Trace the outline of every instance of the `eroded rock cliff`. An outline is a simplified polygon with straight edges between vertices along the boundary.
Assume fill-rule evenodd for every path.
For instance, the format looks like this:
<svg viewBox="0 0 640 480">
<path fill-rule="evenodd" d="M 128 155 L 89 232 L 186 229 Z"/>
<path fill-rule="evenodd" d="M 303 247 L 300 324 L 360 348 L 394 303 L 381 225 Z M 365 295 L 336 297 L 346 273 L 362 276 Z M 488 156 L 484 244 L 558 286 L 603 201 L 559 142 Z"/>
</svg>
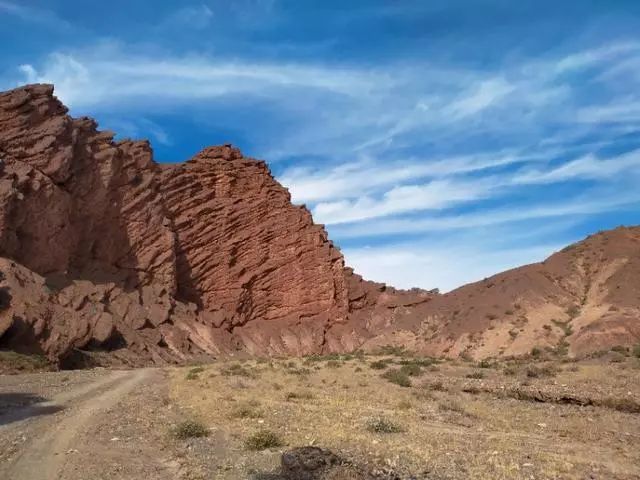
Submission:
<svg viewBox="0 0 640 480">
<path fill-rule="evenodd" d="M 331 244 L 322 226 L 315 225 L 307 208 L 291 205 L 289 192 L 274 180 L 264 162 L 243 157 L 239 150 L 229 145 L 207 148 L 186 163 L 158 165 L 147 142 L 114 141 L 112 133 L 99 131 L 95 122 L 87 118 L 72 119 L 48 85 L 32 85 L 0 94 L 0 266 L 4 296 L 0 318 L 0 347 L 43 353 L 54 359 L 72 359 L 78 350 L 98 350 L 135 363 L 179 361 L 194 355 L 211 355 L 238 350 L 256 354 L 303 354 L 355 349 L 380 328 L 408 315 L 412 317 L 435 295 L 425 292 L 398 292 L 383 285 L 366 282 L 346 268 L 341 253 Z"/>
</svg>

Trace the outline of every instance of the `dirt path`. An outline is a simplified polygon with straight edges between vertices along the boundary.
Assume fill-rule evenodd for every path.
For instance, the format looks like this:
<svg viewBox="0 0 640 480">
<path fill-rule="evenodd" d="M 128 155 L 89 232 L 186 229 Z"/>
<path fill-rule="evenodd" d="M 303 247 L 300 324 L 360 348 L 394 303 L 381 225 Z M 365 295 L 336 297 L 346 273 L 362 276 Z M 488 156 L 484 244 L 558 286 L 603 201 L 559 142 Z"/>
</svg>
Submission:
<svg viewBox="0 0 640 480">
<path fill-rule="evenodd" d="M 80 450 L 92 452 L 87 443 L 93 436 L 86 434 L 104 421 L 104 416 L 109 415 L 113 408 L 128 397 L 138 386 L 156 383 L 163 378 L 161 372 L 150 369 L 104 372 L 92 381 L 82 382 L 54 395 L 47 401 L 10 409 L 0 416 L 0 437 L 5 439 L 13 438 L 12 446 L 19 444 L 14 455 L 1 463 L 0 470 L 0 478 L 11 480 L 56 480 L 68 477 L 62 472 L 72 453 Z M 101 478 L 99 472 L 93 471 L 93 478 Z"/>
</svg>

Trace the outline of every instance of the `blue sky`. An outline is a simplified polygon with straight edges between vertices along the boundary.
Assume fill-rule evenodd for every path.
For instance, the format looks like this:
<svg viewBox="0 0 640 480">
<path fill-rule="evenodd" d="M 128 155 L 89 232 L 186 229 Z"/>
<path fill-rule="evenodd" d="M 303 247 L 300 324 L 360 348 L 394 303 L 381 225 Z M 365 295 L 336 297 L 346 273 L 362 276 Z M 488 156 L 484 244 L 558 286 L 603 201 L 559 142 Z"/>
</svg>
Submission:
<svg viewBox="0 0 640 480">
<path fill-rule="evenodd" d="M 482 1 L 302 1 L 253 0 L 176 2 L 152 1 L 0 0 L 0 85 L 3 89 L 29 82 L 51 82 L 74 116 L 90 115 L 122 137 L 150 138 L 158 161 L 184 161 L 206 145 L 233 142 L 248 155 L 267 160 L 274 174 L 292 193 L 295 203 L 305 203 L 341 248 L 348 262 L 366 277 L 398 286 L 448 289 L 521 264 L 538 261 L 564 245 L 599 230 L 640 221 L 640 1 Z"/>
</svg>

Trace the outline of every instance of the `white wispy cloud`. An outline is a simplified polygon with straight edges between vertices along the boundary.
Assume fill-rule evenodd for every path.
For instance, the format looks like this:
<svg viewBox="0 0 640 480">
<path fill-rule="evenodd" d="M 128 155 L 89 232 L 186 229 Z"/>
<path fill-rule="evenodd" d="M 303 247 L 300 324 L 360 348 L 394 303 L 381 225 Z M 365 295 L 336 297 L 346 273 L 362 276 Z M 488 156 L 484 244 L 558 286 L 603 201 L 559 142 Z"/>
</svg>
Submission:
<svg viewBox="0 0 640 480">
<path fill-rule="evenodd" d="M 28 6 L 20 3 L 11 2 L 4 0 L 0 0 L 0 15 L 5 14 L 10 15 L 19 19 L 24 22 L 41 25 L 53 30 L 69 30 L 73 26 L 70 22 L 62 18 L 50 10 Z"/>
<path fill-rule="evenodd" d="M 446 240 L 462 231 L 502 226 L 505 237 L 514 237 L 516 230 L 504 227 L 534 221 L 557 221 L 559 229 L 572 218 L 633 208 L 640 199 L 628 186 L 640 177 L 638 145 L 632 145 L 625 154 L 602 154 L 622 136 L 640 131 L 640 42 L 616 42 L 593 49 L 561 52 L 485 68 L 453 67 L 449 64 L 415 60 L 371 67 L 360 64 L 289 61 L 267 62 L 251 58 L 226 58 L 194 53 L 179 55 L 130 49 L 125 45 L 104 44 L 85 49 L 54 51 L 44 62 L 21 65 L 18 77 L 0 76 L 0 82 L 54 82 L 57 94 L 75 111 L 108 114 L 122 119 L 121 111 L 174 110 L 184 105 L 214 105 L 219 101 L 242 101 L 246 105 L 269 105 L 259 112 L 261 128 L 250 134 L 258 139 L 253 149 L 270 161 L 293 161 L 294 167 L 282 168 L 277 178 L 291 190 L 293 202 L 308 203 L 317 222 L 326 223 L 339 240 L 437 231 Z M 489 239 L 482 248 L 470 248 L 471 236 L 455 244 L 401 243 L 377 249 L 345 249 L 347 261 L 371 278 L 404 286 L 416 285 L 450 287 L 547 254 L 553 242 L 538 241 L 538 247 L 509 247 L 508 252 L 497 254 Z M 178 25 L 198 18 L 203 29 L 219 14 L 198 3 L 179 9 L 165 21 Z M 151 135 L 158 144 L 172 142 L 160 125 L 136 121 L 123 130 Z M 590 189 L 551 194 L 577 180 L 589 180 Z M 460 208 L 476 205 L 481 201 L 492 206 L 462 214 Z M 450 275 L 439 283 L 423 272 Z M 520 195 L 534 187 L 543 192 L 537 196 Z M 0 0 L 0 12 L 7 12 L 6 1 Z"/>
<path fill-rule="evenodd" d="M 624 210 L 637 209 L 640 204 L 640 193 L 632 192 L 621 192 L 614 189 L 605 190 L 595 189 L 564 200 L 562 203 L 541 201 L 537 203 L 518 207 L 485 209 L 471 213 L 434 216 L 425 216 L 421 218 L 381 218 L 359 223 L 339 224 L 331 227 L 331 234 L 338 239 L 346 239 L 392 235 L 414 234 L 425 232 L 449 232 L 459 230 L 473 230 L 479 228 L 539 219 L 570 218 Z"/>
<path fill-rule="evenodd" d="M 193 5 L 184 6 L 173 12 L 166 18 L 162 21 L 158 27 L 159 30 L 182 28 L 195 29 L 203 29 L 209 26 L 214 18 L 214 12 L 207 4 L 195 4 Z"/>
</svg>

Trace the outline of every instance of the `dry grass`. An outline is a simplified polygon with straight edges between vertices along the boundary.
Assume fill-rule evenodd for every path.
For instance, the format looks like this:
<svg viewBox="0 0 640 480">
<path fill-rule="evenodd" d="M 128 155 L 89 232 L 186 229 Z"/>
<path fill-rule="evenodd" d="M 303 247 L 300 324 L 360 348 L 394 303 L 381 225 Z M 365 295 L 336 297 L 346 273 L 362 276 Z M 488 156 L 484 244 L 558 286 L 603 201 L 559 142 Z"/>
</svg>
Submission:
<svg viewBox="0 0 640 480">
<path fill-rule="evenodd" d="M 481 365 L 441 362 L 436 373 L 429 370 L 430 361 L 412 360 L 403 350 L 398 356 L 386 349 L 382 353 L 388 358 L 338 357 L 313 357 L 301 361 L 247 362 L 239 368 L 234 361 L 206 369 L 216 375 L 188 382 L 184 370 L 177 369 L 172 377 L 172 401 L 201 420 L 212 432 L 203 456 L 210 468 L 202 478 L 234 479 L 251 477 L 248 472 L 270 472 L 277 468 L 282 444 L 288 447 L 315 445 L 330 449 L 357 462 L 386 466 L 421 479 L 420 472 L 430 471 L 428 478 L 464 479 L 473 478 L 510 479 L 582 479 L 586 478 L 635 479 L 640 458 L 637 442 L 640 437 L 640 418 L 635 408 L 640 404 L 640 386 L 636 380 L 638 369 L 593 359 L 579 363 L 577 372 L 549 362 L 516 363 L 492 362 L 490 368 L 477 369 Z M 576 393 L 594 402 L 584 405 L 563 403 L 562 399 Z M 521 398 L 504 392 L 546 392 L 546 399 Z M 288 374 L 303 364 L 310 368 L 307 375 Z M 546 370 L 536 378 L 527 376 L 531 368 Z M 239 371 L 244 383 L 246 388 L 233 387 Z M 401 386 L 391 379 L 408 379 L 411 386 Z M 388 369 L 368 368 L 380 360 Z M 483 372 L 483 378 L 476 378 L 478 370 Z"/>
</svg>

